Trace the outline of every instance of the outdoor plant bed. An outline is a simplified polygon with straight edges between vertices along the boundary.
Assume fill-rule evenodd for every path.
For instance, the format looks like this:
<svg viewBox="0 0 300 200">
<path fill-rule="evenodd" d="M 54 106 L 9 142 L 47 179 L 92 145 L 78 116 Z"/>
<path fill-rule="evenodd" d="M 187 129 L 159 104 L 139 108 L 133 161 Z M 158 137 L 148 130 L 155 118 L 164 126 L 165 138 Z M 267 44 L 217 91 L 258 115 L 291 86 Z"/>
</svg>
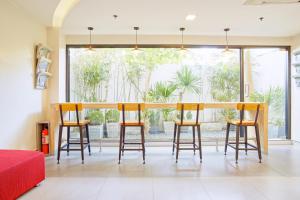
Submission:
<svg viewBox="0 0 300 200">
<path fill-rule="evenodd" d="M 173 134 L 174 132 L 174 123 L 176 122 L 172 121 L 164 121 L 163 124 L 164 133 L 169 134 Z"/>
<path fill-rule="evenodd" d="M 103 138 L 103 125 L 97 124 L 90 124 L 89 127 L 89 135 L 91 140 L 99 139 Z"/>
</svg>

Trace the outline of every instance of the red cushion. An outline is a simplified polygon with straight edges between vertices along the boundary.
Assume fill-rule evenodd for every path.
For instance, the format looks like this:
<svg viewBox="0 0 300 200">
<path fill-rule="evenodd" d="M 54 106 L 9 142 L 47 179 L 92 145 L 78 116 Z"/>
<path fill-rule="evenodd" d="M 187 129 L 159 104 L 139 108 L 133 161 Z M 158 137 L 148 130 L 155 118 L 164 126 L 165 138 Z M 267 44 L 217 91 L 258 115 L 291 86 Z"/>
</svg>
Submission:
<svg viewBox="0 0 300 200">
<path fill-rule="evenodd" d="M 15 199 L 27 191 L 32 188 L 45 179 L 45 163 L 44 154 L 40 152 L 33 151 L 17 150 L 0 150 L 0 200 L 8 200 Z"/>
</svg>

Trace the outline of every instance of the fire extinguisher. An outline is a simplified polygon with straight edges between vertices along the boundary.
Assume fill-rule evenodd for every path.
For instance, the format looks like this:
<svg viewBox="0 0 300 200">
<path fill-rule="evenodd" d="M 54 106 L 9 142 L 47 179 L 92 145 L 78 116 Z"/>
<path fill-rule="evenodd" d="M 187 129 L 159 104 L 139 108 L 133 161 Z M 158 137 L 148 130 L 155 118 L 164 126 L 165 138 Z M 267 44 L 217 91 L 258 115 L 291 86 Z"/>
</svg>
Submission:
<svg viewBox="0 0 300 200">
<path fill-rule="evenodd" d="M 48 129 L 46 128 L 45 127 L 42 131 L 42 152 L 45 154 L 49 154 L 49 140 Z"/>
</svg>

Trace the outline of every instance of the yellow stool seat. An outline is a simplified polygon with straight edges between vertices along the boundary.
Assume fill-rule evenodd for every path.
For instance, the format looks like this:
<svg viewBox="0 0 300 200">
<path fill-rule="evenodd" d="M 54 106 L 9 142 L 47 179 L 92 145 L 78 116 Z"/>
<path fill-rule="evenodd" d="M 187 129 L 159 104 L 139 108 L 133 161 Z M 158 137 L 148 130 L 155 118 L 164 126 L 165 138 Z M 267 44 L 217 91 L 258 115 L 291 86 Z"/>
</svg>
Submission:
<svg viewBox="0 0 300 200">
<path fill-rule="evenodd" d="M 78 125 L 77 121 L 64 121 L 64 126 L 75 126 L 80 125 L 81 126 L 86 125 L 90 123 L 90 120 L 80 120 Z"/>
<path fill-rule="evenodd" d="M 175 123 L 177 125 L 189 126 L 193 126 L 200 125 L 200 122 L 196 123 L 196 121 L 183 121 L 181 125 L 181 121 L 180 120 L 176 120 Z"/>
<path fill-rule="evenodd" d="M 242 123 L 239 119 L 236 119 L 227 121 L 229 123 L 234 125 L 245 126 L 253 126 L 255 125 L 255 121 L 251 120 L 243 120 Z"/>
<path fill-rule="evenodd" d="M 121 122 L 120 121 L 120 125 L 125 126 L 143 126 L 144 124 L 144 122 L 140 121 L 142 122 L 134 121 L 126 121 L 125 123 Z"/>
</svg>

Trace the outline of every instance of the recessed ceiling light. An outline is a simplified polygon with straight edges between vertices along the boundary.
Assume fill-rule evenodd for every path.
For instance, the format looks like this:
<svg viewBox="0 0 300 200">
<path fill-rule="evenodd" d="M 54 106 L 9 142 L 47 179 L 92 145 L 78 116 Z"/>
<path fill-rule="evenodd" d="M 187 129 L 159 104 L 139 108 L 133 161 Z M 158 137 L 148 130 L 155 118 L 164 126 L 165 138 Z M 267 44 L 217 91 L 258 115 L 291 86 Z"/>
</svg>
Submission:
<svg viewBox="0 0 300 200">
<path fill-rule="evenodd" d="M 197 15 L 192 14 L 188 14 L 190 15 L 187 15 L 185 19 L 188 21 L 191 21 L 195 20 L 196 16 Z"/>
</svg>

